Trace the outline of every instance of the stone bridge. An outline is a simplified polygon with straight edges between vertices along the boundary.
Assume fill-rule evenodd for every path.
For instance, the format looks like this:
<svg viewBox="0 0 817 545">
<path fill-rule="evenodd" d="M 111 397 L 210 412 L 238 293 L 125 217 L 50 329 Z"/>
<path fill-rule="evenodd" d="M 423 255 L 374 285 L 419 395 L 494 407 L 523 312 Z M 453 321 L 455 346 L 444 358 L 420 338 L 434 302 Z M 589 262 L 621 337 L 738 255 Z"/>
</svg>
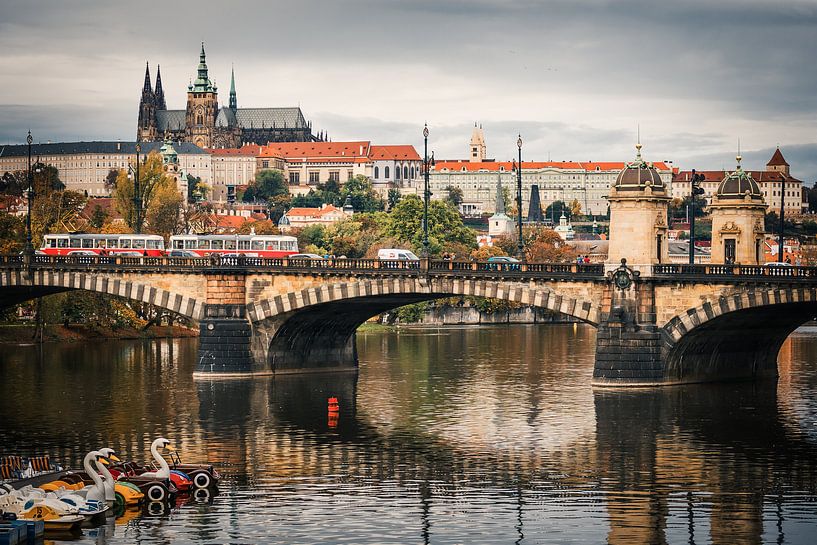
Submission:
<svg viewBox="0 0 817 545">
<path fill-rule="evenodd" d="M 650 385 L 777 376 L 777 350 L 792 330 L 817 315 L 817 268 L 720 265 L 656 265 L 638 270 L 626 266 L 533 263 L 507 264 L 457 261 L 385 262 L 357 259 L 327 260 L 299 260 L 229 257 L 218 260 L 198 259 L 77 256 L 0 256 L 0 307 L 67 290 L 88 290 L 153 304 L 199 322 L 201 335 L 197 375 L 220 376 L 356 369 L 355 329 L 368 319 L 387 310 L 412 303 L 454 296 L 475 296 L 499 299 L 552 310 L 578 319 L 598 328 L 594 383 L 600 385 Z"/>
</svg>

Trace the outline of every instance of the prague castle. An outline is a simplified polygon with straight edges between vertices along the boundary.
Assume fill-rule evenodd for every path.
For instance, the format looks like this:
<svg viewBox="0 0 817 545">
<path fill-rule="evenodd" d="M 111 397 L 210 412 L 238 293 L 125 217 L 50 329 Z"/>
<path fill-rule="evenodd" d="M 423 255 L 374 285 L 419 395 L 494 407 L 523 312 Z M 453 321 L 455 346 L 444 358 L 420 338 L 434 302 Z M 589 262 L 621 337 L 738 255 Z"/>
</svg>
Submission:
<svg viewBox="0 0 817 545">
<path fill-rule="evenodd" d="M 167 110 L 160 71 L 157 66 L 156 85 L 152 88 L 149 71 L 147 67 L 139 107 L 137 140 L 150 142 L 168 139 L 192 143 L 202 148 L 236 148 L 246 144 L 265 145 L 269 142 L 307 142 L 324 140 L 323 135 L 313 136 L 311 123 L 306 121 L 299 107 L 279 108 L 238 108 L 234 74 L 232 72 L 228 107 L 219 107 L 217 87 L 209 78 L 203 42 L 196 78 L 188 87 L 186 110 Z"/>
</svg>

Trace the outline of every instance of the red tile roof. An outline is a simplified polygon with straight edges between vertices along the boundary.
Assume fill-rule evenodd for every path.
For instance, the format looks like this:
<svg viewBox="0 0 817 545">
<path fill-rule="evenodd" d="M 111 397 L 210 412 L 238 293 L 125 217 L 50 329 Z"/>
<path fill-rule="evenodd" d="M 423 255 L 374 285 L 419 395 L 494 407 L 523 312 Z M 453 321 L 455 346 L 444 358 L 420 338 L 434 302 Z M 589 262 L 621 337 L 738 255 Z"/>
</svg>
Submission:
<svg viewBox="0 0 817 545">
<path fill-rule="evenodd" d="M 281 157 L 286 159 L 301 158 L 349 158 L 365 158 L 369 156 L 370 146 L 370 141 L 353 141 L 351 142 L 305 142 L 271 143 L 261 147 L 259 157 Z"/>
<path fill-rule="evenodd" d="M 767 164 L 767 166 L 790 166 L 786 161 L 783 156 L 778 146 L 772 157 Z"/>
<path fill-rule="evenodd" d="M 624 168 L 625 162 L 559 162 L 555 161 L 543 162 L 528 162 L 522 161 L 522 170 L 536 170 L 549 168 L 584 171 L 618 171 Z M 438 171 L 445 169 L 459 173 L 464 168 L 466 172 L 476 172 L 484 170 L 491 171 L 500 171 L 502 166 L 506 172 L 513 169 L 514 163 L 509 161 L 490 161 L 480 162 L 458 161 L 437 161 L 433 170 Z M 653 164 L 656 169 L 666 171 L 671 169 L 663 162 L 657 162 Z"/>
<path fill-rule="evenodd" d="M 774 171 L 745 171 L 757 182 L 771 183 L 772 182 L 779 182 L 783 173 Z M 704 175 L 704 182 L 720 182 L 727 176 L 728 172 L 722 170 L 710 171 L 696 171 L 696 173 Z M 681 171 L 672 177 L 674 182 L 689 182 L 691 178 L 691 171 Z M 786 182 L 794 182 L 803 183 L 802 181 L 790 176 L 786 176 Z"/>
<path fill-rule="evenodd" d="M 330 204 L 320 208 L 302 207 L 296 207 L 292 208 L 285 213 L 288 216 L 311 217 L 318 218 L 329 213 L 336 212 L 342 212 L 342 210 Z"/>
<path fill-rule="evenodd" d="M 216 148 L 205 150 L 212 155 L 233 156 L 258 156 L 261 146 L 253 144 L 249 144 L 238 148 Z"/>
<path fill-rule="evenodd" d="M 371 148 L 370 158 L 374 160 L 411 160 L 417 161 L 422 160 L 413 145 L 373 145 Z"/>
</svg>

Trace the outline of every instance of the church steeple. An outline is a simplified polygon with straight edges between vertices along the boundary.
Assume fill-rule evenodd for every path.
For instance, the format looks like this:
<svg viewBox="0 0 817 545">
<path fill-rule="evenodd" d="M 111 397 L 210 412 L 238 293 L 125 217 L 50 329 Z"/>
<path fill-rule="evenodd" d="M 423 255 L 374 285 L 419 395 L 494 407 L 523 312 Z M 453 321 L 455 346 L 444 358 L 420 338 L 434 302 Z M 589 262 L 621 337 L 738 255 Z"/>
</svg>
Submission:
<svg viewBox="0 0 817 545">
<path fill-rule="evenodd" d="M 157 71 L 155 93 L 155 97 L 157 109 L 162 110 L 166 110 L 166 104 L 162 86 L 160 70 L 160 66 L 157 64 Z"/>
<path fill-rule="evenodd" d="M 149 71 L 149 64 L 146 60 L 146 67 L 144 84 L 143 89 L 143 96 L 147 93 L 152 93 L 152 88 Z"/>
<path fill-rule="evenodd" d="M 209 79 L 208 72 L 208 68 L 206 62 L 206 56 L 204 46 L 204 42 L 202 42 L 200 56 L 200 61 L 197 70 L 197 77 L 193 84 L 193 92 L 214 92 L 213 86 Z"/>
<path fill-rule="evenodd" d="M 231 68 L 231 81 L 229 99 L 229 106 L 234 113 L 237 109 L 237 97 L 235 88 L 234 69 L 235 68 Z"/>
</svg>

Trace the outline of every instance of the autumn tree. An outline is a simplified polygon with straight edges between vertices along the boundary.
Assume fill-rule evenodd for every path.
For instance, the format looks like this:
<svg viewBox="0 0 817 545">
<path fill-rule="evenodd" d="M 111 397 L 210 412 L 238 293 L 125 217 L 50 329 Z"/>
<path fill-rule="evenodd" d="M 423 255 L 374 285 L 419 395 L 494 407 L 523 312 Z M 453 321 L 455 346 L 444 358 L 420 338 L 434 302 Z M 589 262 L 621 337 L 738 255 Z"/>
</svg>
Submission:
<svg viewBox="0 0 817 545">
<path fill-rule="evenodd" d="M 523 229 L 523 237 L 526 259 L 530 262 L 565 262 L 574 260 L 577 254 L 559 235 L 557 232 L 552 229 L 541 227 L 531 227 Z"/>
<path fill-rule="evenodd" d="M 146 212 L 150 211 L 157 193 L 164 196 L 168 195 L 167 187 L 172 187 L 177 191 L 174 179 L 166 174 L 163 167 L 161 155 L 155 152 L 151 152 L 139 167 L 139 191 L 141 198 L 141 211 L 138 224 L 136 210 L 134 202 L 134 182 L 125 170 L 120 170 L 116 182 L 116 187 L 113 193 L 117 208 L 127 225 L 134 230 L 140 230 L 147 216 Z"/>
<path fill-rule="evenodd" d="M 166 237 L 178 233 L 178 228 L 181 221 L 181 216 L 184 205 L 184 199 L 178 191 L 175 180 L 169 178 L 158 185 L 153 192 L 151 201 L 145 211 L 145 220 L 148 230 L 153 233 L 162 235 Z"/>
</svg>

